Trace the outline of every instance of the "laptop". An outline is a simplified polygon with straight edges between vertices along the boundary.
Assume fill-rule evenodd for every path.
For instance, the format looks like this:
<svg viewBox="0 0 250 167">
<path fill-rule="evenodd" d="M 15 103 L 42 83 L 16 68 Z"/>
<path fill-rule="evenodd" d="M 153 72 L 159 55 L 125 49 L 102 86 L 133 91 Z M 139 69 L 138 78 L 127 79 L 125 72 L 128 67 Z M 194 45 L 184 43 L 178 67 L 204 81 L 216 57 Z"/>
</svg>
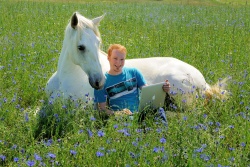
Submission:
<svg viewBox="0 0 250 167">
<path fill-rule="evenodd" d="M 139 112 L 143 110 L 145 108 L 149 108 L 147 107 L 154 108 L 159 108 L 164 106 L 165 99 L 166 95 L 166 92 L 163 91 L 162 87 L 165 82 L 160 82 L 162 83 L 158 83 L 142 87 L 140 94 L 140 98 L 139 109 L 138 107 Z"/>
</svg>

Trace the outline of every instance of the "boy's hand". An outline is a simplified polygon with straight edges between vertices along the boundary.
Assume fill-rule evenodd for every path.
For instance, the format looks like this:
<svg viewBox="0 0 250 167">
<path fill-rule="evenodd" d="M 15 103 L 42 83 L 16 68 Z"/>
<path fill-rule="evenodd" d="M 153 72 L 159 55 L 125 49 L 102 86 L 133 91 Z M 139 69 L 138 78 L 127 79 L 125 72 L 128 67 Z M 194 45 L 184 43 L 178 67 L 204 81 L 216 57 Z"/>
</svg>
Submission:
<svg viewBox="0 0 250 167">
<path fill-rule="evenodd" d="M 170 88 L 171 88 L 170 84 L 168 80 L 166 80 L 162 88 L 164 92 L 169 93 L 170 92 Z"/>
</svg>

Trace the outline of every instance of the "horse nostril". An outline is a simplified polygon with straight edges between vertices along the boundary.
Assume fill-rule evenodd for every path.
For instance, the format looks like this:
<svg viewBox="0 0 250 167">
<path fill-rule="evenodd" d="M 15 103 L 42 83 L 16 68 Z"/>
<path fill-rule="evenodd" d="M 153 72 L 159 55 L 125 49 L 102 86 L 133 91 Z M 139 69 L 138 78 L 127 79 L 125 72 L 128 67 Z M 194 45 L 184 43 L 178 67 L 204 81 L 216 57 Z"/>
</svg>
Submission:
<svg viewBox="0 0 250 167">
<path fill-rule="evenodd" d="M 99 82 L 97 82 L 95 83 L 98 88 L 99 86 Z"/>
</svg>

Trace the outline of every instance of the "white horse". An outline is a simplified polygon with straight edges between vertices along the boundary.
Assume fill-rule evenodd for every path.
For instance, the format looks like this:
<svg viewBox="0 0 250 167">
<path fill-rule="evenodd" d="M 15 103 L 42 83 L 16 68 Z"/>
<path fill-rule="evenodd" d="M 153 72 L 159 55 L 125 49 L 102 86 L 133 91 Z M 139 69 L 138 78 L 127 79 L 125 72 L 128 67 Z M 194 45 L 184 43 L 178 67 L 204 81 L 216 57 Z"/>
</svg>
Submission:
<svg viewBox="0 0 250 167">
<path fill-rule="evenodd" d="M 54 98 L 58 97 L 58 94 L 63 95 L 64 98 L 73 98 L 86 100 L 86 94 L 88 94 L 88 98 L 93 96 L 94 89 L 98 89 L 102 88 L 105 81 L 104 73 L 109 70 L 109 64 L 107 58 L 107 54 L 100 50 L 100 45 L 101 39 L 98 27 L 99 23 L 104 16 L 97 17 L 91 21 L 78 13 L 74 13 L 71 18 L 70 22 L 66 28 L 63 46 L 59 59 L 57 72 L 55 72 L 49 80 L 46 87 L 46 91 L 50 96 Z M 220 94 L 220 90 L 218 85 L 210 87 L 199 70 L 192 66 L 178 59 L 170 57 L 153 57 L 149 58 L 131 59 L 126 60 L 125 66 L 134 67 L 138 68 L 144 76 L 148 84 L 151 84 L 165 81 L 167 79 L 171 84 L 171 95 L 181 95 L 184 99 L 186 95 L 194 94 L 192 92 L 197 92 L 211 95 L 215 93 Z"/>
<path fill-rule="evenodd" d="M 58 97 L 62 97 L 65 99 L 69 98 L 78 99 L 86 98 L 86 94 L 93 95 L 93 88 L 98 89 L 102 88 L 105 82 L 105 78 L 102 67 L 106 66 L 101 64 L 100 58 L 104 56 L 100 49 L 99 50 L 101 40 L 100 35 L 98 28 L 98 25 L 102 17 L 99 17 L 92 20 L 87 19 L 79 14 L 75 12 L 71 18 L 70 22 L 67 26 L 65 32 L 65 36 L 61 53 L 59 59 L 58 63 L 57 70 L 52 76 L 47 83 L 45 91 L 53 100 Z"/>
</svg>

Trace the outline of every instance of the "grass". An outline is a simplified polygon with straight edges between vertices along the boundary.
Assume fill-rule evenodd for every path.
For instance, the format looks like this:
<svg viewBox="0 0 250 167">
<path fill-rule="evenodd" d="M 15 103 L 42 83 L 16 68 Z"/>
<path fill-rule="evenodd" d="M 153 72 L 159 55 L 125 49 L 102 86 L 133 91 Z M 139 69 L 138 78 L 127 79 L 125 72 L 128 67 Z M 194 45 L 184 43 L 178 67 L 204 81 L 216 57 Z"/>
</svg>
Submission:
<svg viewBox="0 0 250 167">
<path fill-rule="evenodd" d="M 0 22 L 0 121 L 0 166 L 7 166 L 58 166 L 104 166 L 109 166 L 250 166 L 249 101 L 250 83 L 249 79 L 250 27 L 250 7 L 239 0 L 238 4 L 227 1 L 202 1 L 189 1 L 172 2 L 163 1 L 127 2 L 117 3 L 108 1 L 79 3 L 75 1 L 1 1 L 0 10 L 1 15 Z M 177 113 L 168 112 L 168 129 L 152 119 L 147 120 L 145 126 L 137 123 L 138 115 L 132 120 L 125 118 L 112 118 L 107 121 L 89 106 L 83 103 L 75 106 L 70 103 L 65 104 L 57 100 L 52 106 L 47 100 L 44 89 L 46 83 L 49 78 L 56 70 L 57 62 L 62 45 L 64 30 L 69 19 L 74 11 L 78 11 L 88 18 L 93 18 L 107 13 L 100 26 L 100 30 L 103 41 L 103 50 L 106 50 L 110 43 L 120 43 L 128 47 L 128 58 L 163 56 L 172 56 L 180 59 L 196 67 L 202 72 L 208 83 L 213 84 L 221 78 L 231 77 L 228 87 L 230 98 L 222 102 L 215 100 L 205 107 L 203 98 L 197 99 L 197 103 L 189 112 Z M 39 117 L 35 112 L 44 109 L 44 115 Z"/>
</svg>

